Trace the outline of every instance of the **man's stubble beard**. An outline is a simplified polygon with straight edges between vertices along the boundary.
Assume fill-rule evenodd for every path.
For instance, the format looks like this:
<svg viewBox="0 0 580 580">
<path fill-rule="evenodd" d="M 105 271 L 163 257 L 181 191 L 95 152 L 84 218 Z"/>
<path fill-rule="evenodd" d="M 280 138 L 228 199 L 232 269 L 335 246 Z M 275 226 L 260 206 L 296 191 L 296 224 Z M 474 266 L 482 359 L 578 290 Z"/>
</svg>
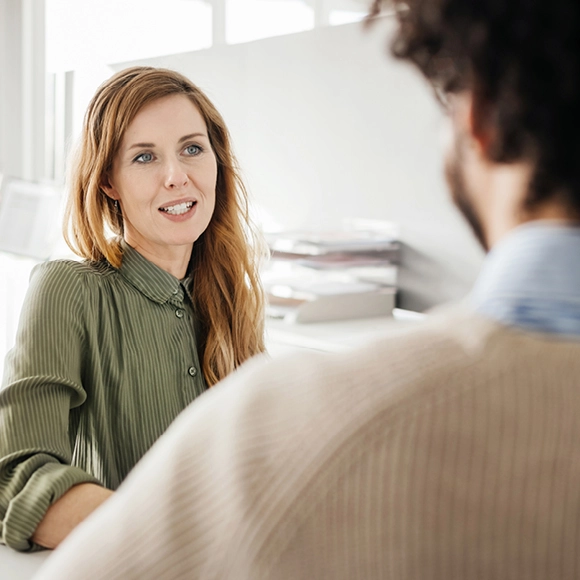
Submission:
<svg viewBox="0 0 580 580">
<path fill-rule="evenodd" d="M 485 251 L 489 251 L 489 247 L 485 235 L 482 221 L 475 207 L 470 195 L 464 169 L 464 158 L 463 149 L 466 145 L 464 142 L 465 137 L 459 137 L 455 139 L 455 143 L 451 153 L 447 155 L 445 166 L 445 174 L 453 202 L 460 211 L 470 226 L 476 238 Z"/>
</svg>

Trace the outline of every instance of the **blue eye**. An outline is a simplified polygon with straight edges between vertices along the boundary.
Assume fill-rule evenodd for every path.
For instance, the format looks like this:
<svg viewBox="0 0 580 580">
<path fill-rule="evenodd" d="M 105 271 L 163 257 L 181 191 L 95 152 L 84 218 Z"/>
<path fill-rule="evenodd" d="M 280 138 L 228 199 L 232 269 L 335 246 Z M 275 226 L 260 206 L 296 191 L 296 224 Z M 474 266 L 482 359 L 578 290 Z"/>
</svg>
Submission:
<svg viewBox="0 0 580 580">
<path fill-rule="evenodd" d="M 202 148 L 196 145 L 190 145 L 185 148 L 185 152 L 189 155 L 190 155 L 194 156 L 199 154 L 202 152 Z"/>
<path fill-rule="evenodd" d="M 148 163 L 152 161 L 154 156 L 150 153 L 143 153 L 136 157 L 134 161 L 141 163 Z"/>
</svg>

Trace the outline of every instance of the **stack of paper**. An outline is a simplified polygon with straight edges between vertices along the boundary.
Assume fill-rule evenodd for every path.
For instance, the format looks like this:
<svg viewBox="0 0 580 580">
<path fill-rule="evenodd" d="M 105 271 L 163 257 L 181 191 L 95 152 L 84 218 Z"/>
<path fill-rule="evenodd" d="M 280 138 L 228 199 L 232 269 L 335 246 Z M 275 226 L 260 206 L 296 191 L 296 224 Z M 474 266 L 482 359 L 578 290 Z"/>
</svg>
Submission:
<svg viewBox="0 0 580 580">
<path fill-rule="evenodd" d="M 399 244 L 394 226 L 383 222 L 365 222 L 363 227 L 359 224 L 337 231 L 303 231 L 281 232 L 267 236 L 272 256 L 269 268 L 263 272 L 263 280 L 269 297 L 269 315 L 296 322 L 308 322 L 389 315 L 395 305 Z"/>
</svg>

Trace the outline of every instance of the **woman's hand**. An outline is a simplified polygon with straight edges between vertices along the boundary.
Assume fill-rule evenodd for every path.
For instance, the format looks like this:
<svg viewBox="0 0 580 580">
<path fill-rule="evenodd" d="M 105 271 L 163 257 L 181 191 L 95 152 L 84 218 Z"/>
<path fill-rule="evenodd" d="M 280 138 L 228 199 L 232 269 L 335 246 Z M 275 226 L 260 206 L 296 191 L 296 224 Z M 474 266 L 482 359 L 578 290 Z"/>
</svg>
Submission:
<svg viewBox="0 0 580 580">
<path fill-rule="evenodd" d="M 95 484 L 85 483 L 74 486 L 51 506 L 38 526 L 32 538 L 35 543 L 46 548 L 53 549 L 57 547 L 75 527 L 79 524 L 113 494 L 113 492 Z"/>
</svg>

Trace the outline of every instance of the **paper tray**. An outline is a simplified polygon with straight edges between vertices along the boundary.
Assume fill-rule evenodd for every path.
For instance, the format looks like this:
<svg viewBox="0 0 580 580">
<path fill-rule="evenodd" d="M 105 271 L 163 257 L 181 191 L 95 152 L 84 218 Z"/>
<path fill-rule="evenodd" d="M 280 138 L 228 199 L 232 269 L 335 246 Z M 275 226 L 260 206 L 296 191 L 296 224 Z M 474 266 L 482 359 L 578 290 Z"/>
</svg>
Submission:
<svg viewBox="0 0 580 580">
<path fill-rule="evenodd" d="M 396 288 L 384 288 L 379 291 L 358 293 L 325 295 L 318 296 L 311 300 L 305 301 L 293 306 L 278 306 L 270 305 L 268 311 L 271 316 L 284 319 L 289 322 L 306 323 L 363 318 L 390 315 L 395 305 Z"/>
</svg>

